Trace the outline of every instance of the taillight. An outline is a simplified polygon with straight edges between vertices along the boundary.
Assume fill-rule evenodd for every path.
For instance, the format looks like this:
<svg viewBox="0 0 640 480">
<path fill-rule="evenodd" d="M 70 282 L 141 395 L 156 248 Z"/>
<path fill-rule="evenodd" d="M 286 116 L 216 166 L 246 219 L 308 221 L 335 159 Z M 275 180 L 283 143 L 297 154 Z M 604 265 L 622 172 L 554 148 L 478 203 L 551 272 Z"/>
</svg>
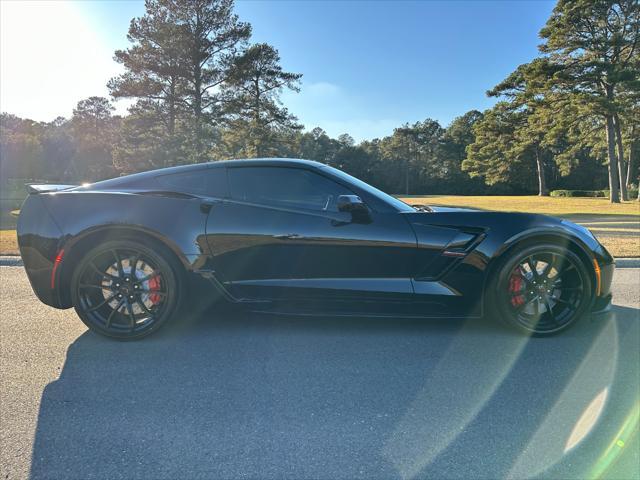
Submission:
<svg viewBox="0 0 640 480">
<path fill-rule="evenodd" d="M 53 268 L 51 274 L 51 278 L 50 283 L 51 289 L 55 289 L 56 273 L 59 266 L 62 261 L 64 254 L 64 249 L 61 249 L 57 254 L 55 258 Z"/>
</svg>

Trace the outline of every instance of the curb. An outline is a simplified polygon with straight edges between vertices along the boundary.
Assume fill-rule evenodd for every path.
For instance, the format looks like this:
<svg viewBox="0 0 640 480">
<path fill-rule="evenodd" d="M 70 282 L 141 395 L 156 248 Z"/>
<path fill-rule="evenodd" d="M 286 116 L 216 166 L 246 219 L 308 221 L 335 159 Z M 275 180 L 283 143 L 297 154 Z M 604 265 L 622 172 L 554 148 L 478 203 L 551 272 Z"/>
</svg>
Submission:
<svg viewBox="0 0 640 480">
<path fill-rule="evenodd" d="M 616 268 L 640 268 L 640 258 L 620 258 L 615 260 Z M 0 266 L 23 266 L 22 260 L 20 256 L 10 256 L 0 256 Z"/>
<path fill-rule="evenodd" d="M 17 255 L 13 256 L 0 256 L 0 266 L 23 266 L 23 263 L 21 257 Z"/>
<path fill-rule="evenodd" d="M 615 260 L 616 268 L 640 268 L 640 258 L 620 258 Z"/>
</svg>

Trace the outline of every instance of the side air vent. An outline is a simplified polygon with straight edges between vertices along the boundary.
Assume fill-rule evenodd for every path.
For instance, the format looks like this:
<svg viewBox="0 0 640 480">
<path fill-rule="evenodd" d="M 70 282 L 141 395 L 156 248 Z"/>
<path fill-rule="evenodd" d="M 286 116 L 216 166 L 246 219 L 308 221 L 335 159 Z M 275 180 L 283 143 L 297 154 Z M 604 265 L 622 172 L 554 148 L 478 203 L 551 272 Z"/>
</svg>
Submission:
<svg viewBox="0 0 640 480">
<path fill-rule="evenodd" d="M 462 257 L 466 256 L 473 245 L 477 243 L 481 234 L 465 232 L 459 232 L 448 244 L 443 252 L 443 256 L 454 257 Z"/>
</svg>

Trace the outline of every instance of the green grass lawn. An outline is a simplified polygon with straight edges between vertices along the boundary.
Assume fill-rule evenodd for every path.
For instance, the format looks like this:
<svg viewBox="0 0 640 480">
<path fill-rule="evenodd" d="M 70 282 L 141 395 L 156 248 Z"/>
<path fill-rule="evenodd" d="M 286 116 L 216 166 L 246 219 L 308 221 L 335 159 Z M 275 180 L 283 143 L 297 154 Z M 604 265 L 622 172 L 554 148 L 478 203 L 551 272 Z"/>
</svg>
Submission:
<svg viewBox="0 0 640 480">
<path fill-rule="evenodd" d="M 17 242 L 16 230 L 0 230 L 0 255 L 19 255 L 19 252 Z"/>
<path fill-rule="evenodd" d="M 522 196 L 407 196 L 397 195 L 400 199 L 410 204 L 420 204 L 450 206 L 463 206 L 496 211 L 512 211 L 547 214 L 557 216 L 565 216 L 589 214 L 624 215 L 636 215 L 640 222 L 640 201 L 631 201 L 618 204 L 611 204 L 607 198 L 581 198 Z"/>
</svg>

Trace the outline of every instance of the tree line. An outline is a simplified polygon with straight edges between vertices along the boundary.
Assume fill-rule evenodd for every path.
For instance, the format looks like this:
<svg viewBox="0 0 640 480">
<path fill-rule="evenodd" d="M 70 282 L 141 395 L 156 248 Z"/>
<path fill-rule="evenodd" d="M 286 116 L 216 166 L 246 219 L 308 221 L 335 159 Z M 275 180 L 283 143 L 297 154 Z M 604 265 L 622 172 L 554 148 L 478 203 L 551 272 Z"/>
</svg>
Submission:
<svg viewBox="0 0 640 480">
<path fill-rule="evenodd" d="M 124 73 L 107 82 L 111 98 L 92 97 L 79 101 L 70 118 L 58 118 L 51 122 L 36 122 L 3 112 L 0 122 L 0 171 L 2 178 L 23 178 L 62 181 L 90 181 L 159 167 L 231 158 L 292 157 L 312 159 L 338 167 L 390 192 L 413 194 L 502 194 L 535 193 L 547 196 L 552 188 L 592 190 L 609 188 L 611 202 L 628 199 L 628 187 L 637 182 L 640 147 L 640 7 L 637 1 L 559 0 L 541 33 L 540 56 L 521 66 L 486 94 L 499 100 L 493 107 L 483 112 L 471 110 L 444 126 L 432 119 L 399 126 L 388 136 L 357 143 L 347 133 L 332 139 L 320 127 L 307 131 L 279 100 L 284 89 L 299 91 L 301 74 L 284 71 L 277 49 L 266 43 L 251 43 L 251 27 L 233 12 L 233 0 L 146 0 L 144 16 L 132 19 L 128 32 L 129 48 L 116 51 L 114 59 L 124 67 Z M 113 99 L 132 99 L 127 116 L 114 115 Z"/>
</svg>

